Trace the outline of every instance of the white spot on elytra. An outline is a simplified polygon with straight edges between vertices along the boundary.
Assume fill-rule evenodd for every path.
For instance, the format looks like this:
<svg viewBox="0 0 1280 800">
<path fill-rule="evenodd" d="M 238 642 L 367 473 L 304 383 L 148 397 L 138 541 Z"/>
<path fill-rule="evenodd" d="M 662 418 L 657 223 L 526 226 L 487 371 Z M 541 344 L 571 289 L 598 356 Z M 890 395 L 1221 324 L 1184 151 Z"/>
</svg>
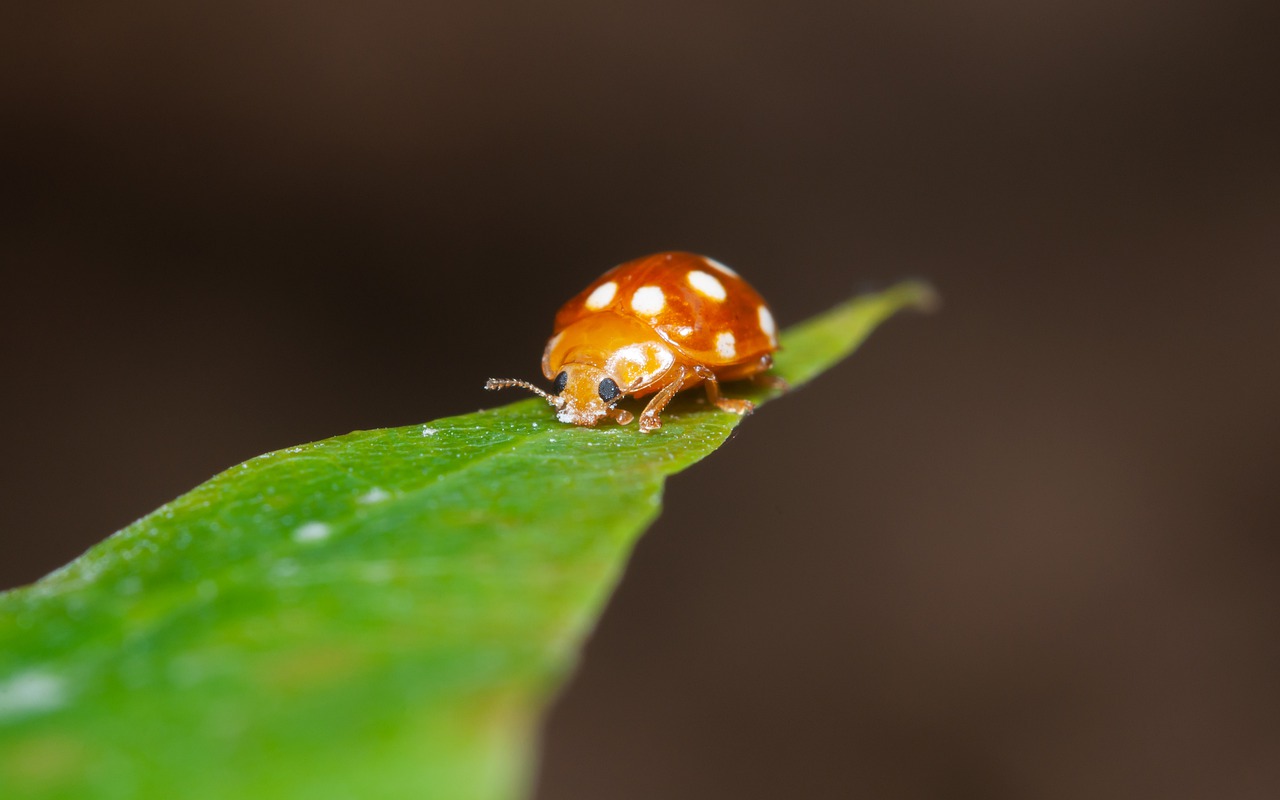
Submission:
<svg viewBox="0 0 1280 800">
<path fill-rule="evenodd" d="M 643 345 L 637 344 L 632 344 L 618 349 L 614 354 L 614 358 L 618 360 L 630 362 L 638 366 L 643 366 L 647 359 L 646 351 Z"/>
<path fill-rule="evenodd" d="M 688 273 L 687 279 L 691 286 L 700 293 L 718 301 L 723 301 L 726 297 L 726 290 L 719 280 L 705 272 L 695 270 Z"/>
<path fill-rule="evenodd" d="M 776 327 L 774 319 L 767 306 L 762 305 L 758 307 L 758 320 L 760 329 L 770 338 L 770 340 L 776 342 Z"/>
<path fill-rule="evenodd" d="M 662 311 L 665 305 L 665 296 L 661 288 L 657 286 L 649 285 L 636 290 L 631 301 L 631 306 L 636 312 L 647 315 L 655 315 Z"/>
<path fill-rule="evenodd" d="M 703 261 L 713 268 L 720 271 L 725 274 L 736 277 L 739 275 L 735 271 L 717 260 L 704 256 Z"/>
<path fill-rule="evenodd" d="M 423 426 L 421 435 L 425 437 L 428 436 L 434 436 L 438 431 L 438 429 L 426 426 Z"/>
<path fill-rule="evenodd" d="M 676 334 L 682 337 L 686 337 L 692 334 L 694 330 L 691 326 L 681 326 L 674 329 Z"/>
<path fill-rule="evenodd" d="M 38 712 L 49 711 L 65 705 L 67 698 L 65 681 L 57 676 L 40 670 L 27 670 L 0 682 L 0 719 Z"/>
<path fill-rule="evenodd" d="M 715 342 L 716 352 L 721 358 L 730 359 L 736 355 L 736 341 L 734 335 L 730 332 L 723 332 L 717 335 Z"/>
<path fill-rule="evenodd" d="M 596 288 L 588 297 L 585 304 L 588 309 L 593 310 L 600 310 L 604 308 L 612 301 L 616 294 L 617 288 L 617 283 L 613 281 L 609 281 Z"/>
<path fill-rule="evenodd" d="M 366 504 L 370 504 L 382 502 L 390 498 L 391 494 L 377 487 L 375 487 L 357 499 L 359 503 Z"/>
<path fill-rule="evenodd" d="M 606 362 L 605 371 L 617 380 L 624 390 L 629 391 L 638 386 L 646 385 L 670 368 L 674 362 L 675 356 L 668 348 L 656 343 L 641 343 L 624 346 L 615 351 Z"/>
<path fill-rule="evenodd" d="M 312 542 L 324 540 L 330 535 L 330 529 L 327 524 L 320 522 L 309 522 L 296 529 L 293 533 L 293 539 L 297 542 Z"/>
</svg>

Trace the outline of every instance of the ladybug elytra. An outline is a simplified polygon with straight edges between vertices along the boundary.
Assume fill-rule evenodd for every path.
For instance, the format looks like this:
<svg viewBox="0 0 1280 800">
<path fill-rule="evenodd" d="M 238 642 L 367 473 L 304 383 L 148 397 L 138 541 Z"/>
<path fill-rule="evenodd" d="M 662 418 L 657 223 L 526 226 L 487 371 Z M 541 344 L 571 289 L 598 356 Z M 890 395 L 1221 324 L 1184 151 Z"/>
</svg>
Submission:
<svg viewBox="0 0 1280 800">
<path fill-rule="evenodd" d="M 734 271 L 710 258 L 683 252 L 660 252 L 612 268 L 560 309 L 542 359 L 542 372 L 554 385 L 550 394 L 527 382 L 513 379 L 489 379 L 485 388 L 493 390 L 516 386 L 535 392 L 556 408 L 559 421 L 592 427 L 605 415 L 625 426 L 634 416 L 616 405 L 623 397 L 654 395 L 638 419 L 642 433 L 661 427 L 660 413 L 677 392 L 703 383 L 710 401 L 722 410 L 745 415 L 753 409 L 751 401 L 722 397 L 718 382 L 765 376 L 778 345 L 773 316 L 760 295 Z"/>
</svg>

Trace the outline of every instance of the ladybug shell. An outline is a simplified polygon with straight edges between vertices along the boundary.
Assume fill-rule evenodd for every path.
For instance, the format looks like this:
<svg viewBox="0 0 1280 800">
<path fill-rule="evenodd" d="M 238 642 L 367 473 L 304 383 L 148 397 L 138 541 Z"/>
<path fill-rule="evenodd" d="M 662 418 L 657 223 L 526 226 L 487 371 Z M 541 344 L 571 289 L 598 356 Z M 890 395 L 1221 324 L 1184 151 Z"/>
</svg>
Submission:
<svg viewBox="0 0 1280 800">
<path fill-rule="evenodd" d="M 553 335 L 588 317 L 608 312 L 643 322 L 689 361 L 717 369 L 756 362 L 778 349 L 773 317 L 761 296 L 730 268 L 704 256 L 683 252 L 664 252 L 629 261 L 611 269 L 564 305 L 557 314 Z"/>
</svg>

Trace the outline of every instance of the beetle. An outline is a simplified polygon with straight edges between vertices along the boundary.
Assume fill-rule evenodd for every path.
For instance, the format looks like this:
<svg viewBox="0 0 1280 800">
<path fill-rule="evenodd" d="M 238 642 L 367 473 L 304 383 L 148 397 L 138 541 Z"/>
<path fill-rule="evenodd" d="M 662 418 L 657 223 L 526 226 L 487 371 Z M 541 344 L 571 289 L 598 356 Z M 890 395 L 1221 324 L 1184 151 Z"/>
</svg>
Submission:
<svg viewBox="0 0 1280 800">
<path fill-rule="evenodd" d="M 751 378 L 782 386 L 782 381 L 763 375 L 772 366 L 772 355 L 779 347 L 773 314 L 759 294 L 732 269 L 708 257 L 686 252 L 660 252 L 629 261 L 609 270 L 560 309 L 542 357 L 542 373 L 554 385 L 551 393 L 519 379 L 489 379 L 484 386 L 491 391 L 516 386 L 536 393 L 556 408 L 559 421 L 592 427 L 605 415 L 626 426 L 634 416 L 616 405 L 626 396 L 653 396 L 639 416 L 639 430 L 648 433 L 662 426 L 660 414 L 676 393 L 703 383 L 710 402 L 728 413 L 747 414 L 754 408 L 750 400 L 725 398 L 719 391 L 720 382 Z"/>
</svg>

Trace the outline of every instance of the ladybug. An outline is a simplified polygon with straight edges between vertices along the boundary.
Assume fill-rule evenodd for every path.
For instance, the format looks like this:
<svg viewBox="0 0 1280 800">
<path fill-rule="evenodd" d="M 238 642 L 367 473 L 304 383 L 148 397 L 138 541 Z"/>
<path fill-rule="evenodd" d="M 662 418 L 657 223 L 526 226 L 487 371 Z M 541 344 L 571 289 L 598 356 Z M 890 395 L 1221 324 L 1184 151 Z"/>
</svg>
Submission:
<svg viewBox="0 0 1280 800">
<path fill-rule="evenodd" d="M 559 421 L 592 427 L 605 415 L 626 426 L 634 416 L 616 404 L 625 397 L 654 395 L 638 418 L 640 431 L 649 432 L 661 427 L 660 414 L 676 392 L 704 383 L 709 400 L 722 410 L 745 415 L 754 407 L 749 400 L 722 397 L 718 382 L 750 378 L 782 384 L 762 374 L 770 368 L 778 343 L 774 318 L 760 295 L 733 270 L 708 257 L 684 252 L 662 252 L 626 262 L 608 271 L 560 309 L 542 358 L 542 372 L 554 385 L 550 394 L 527 382 L 513 379 L 489 379 L 484 388 L 492 390 L 521 386 L 543 397 L 556 408 Z"/>
</svg>

